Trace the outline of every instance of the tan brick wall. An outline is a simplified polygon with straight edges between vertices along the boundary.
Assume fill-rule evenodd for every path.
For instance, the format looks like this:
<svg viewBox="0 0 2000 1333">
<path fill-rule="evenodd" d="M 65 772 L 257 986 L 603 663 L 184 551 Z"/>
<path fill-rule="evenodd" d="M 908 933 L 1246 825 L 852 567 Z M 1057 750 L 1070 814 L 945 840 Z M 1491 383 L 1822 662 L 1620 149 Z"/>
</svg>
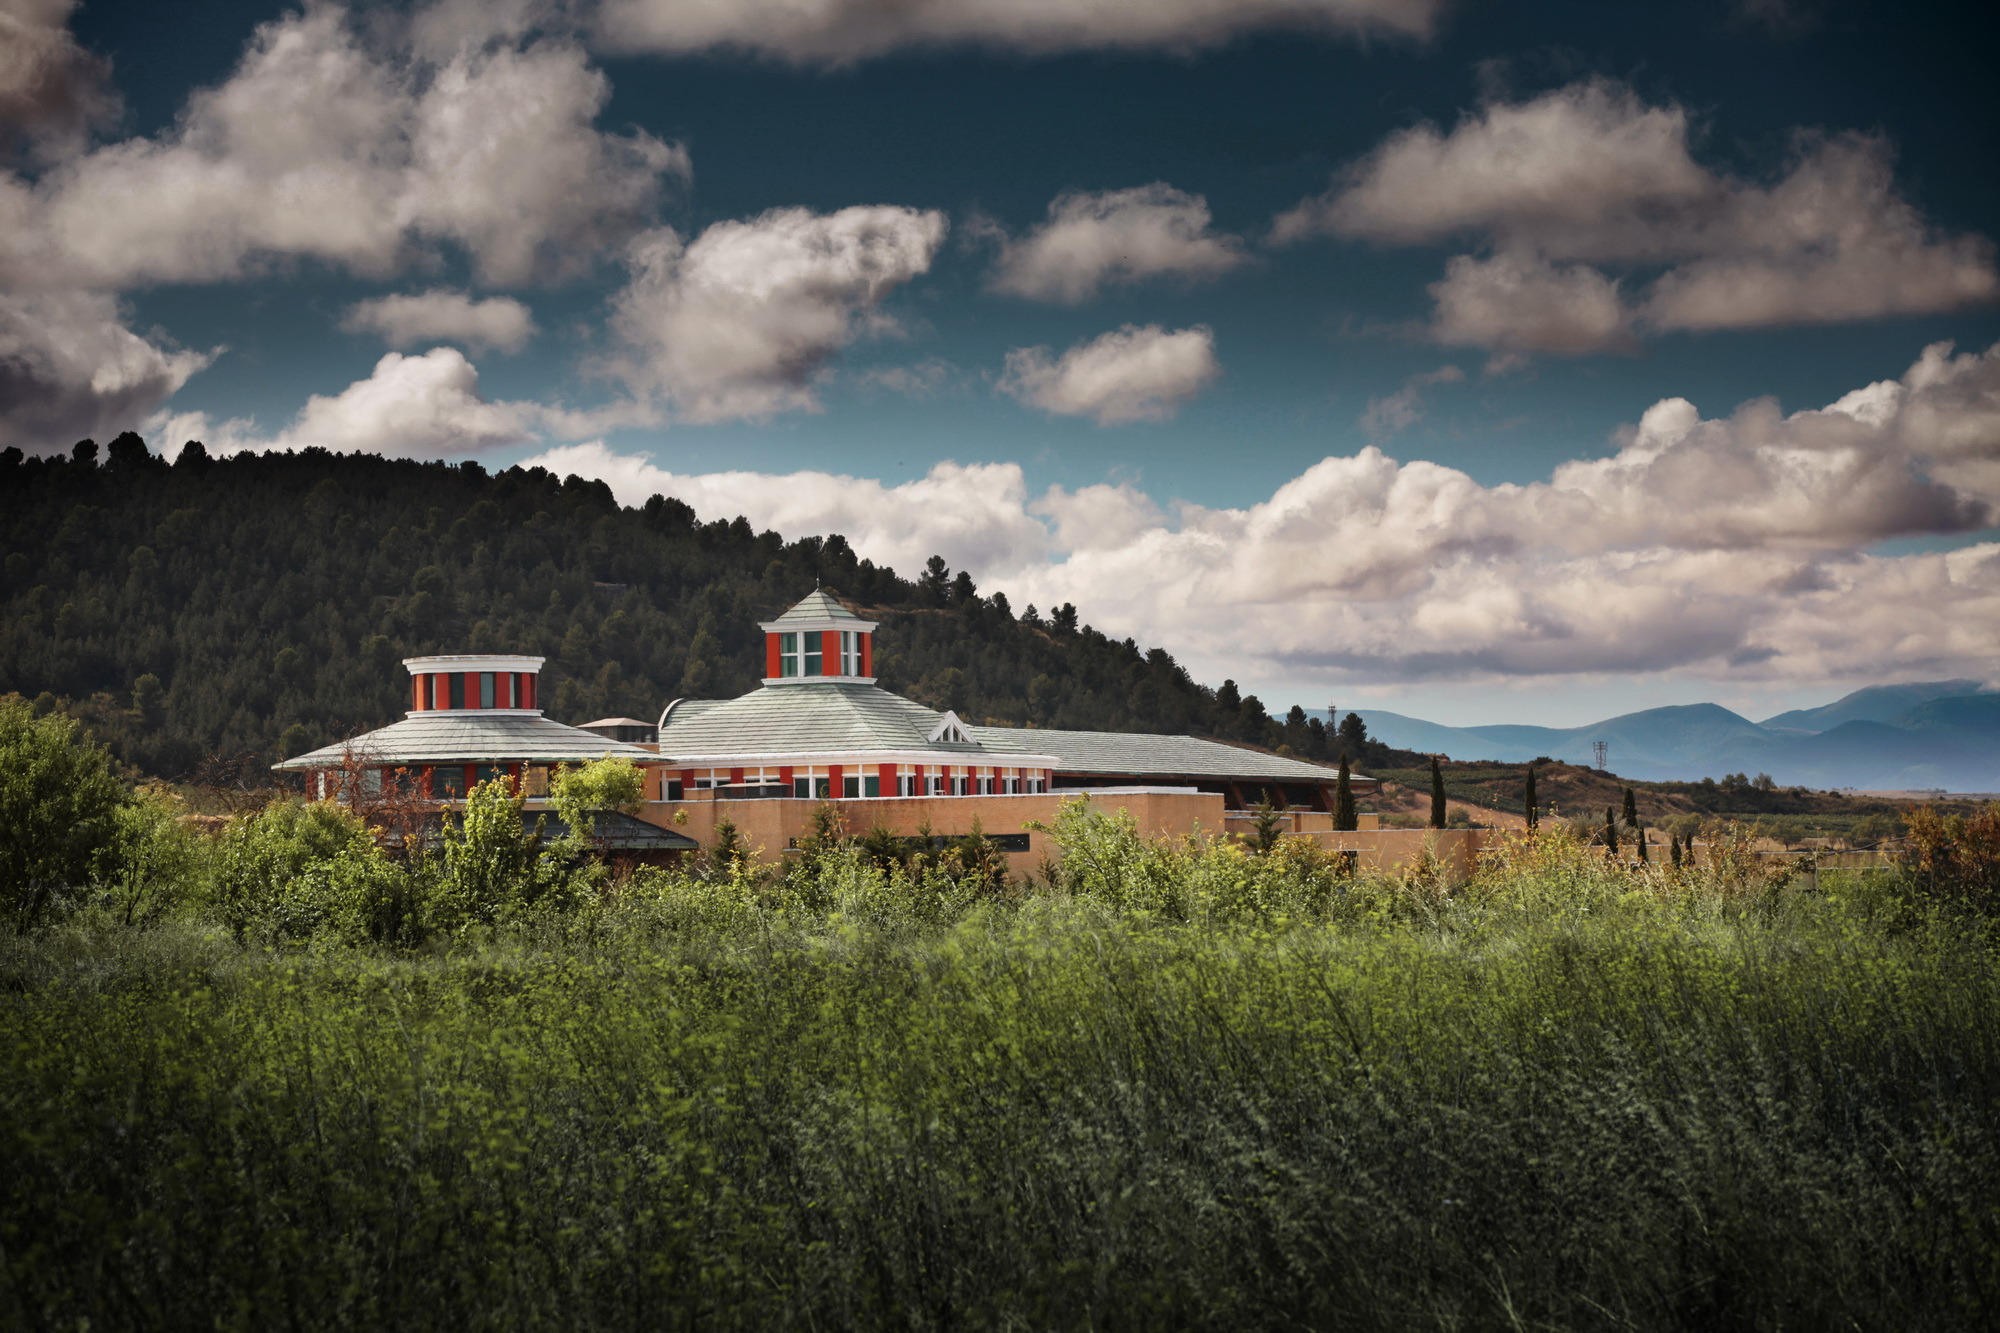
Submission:
<svg viewBox="0 0 2000 1333">
<path fill-rule="evenodd" d="M 936 836 L 963 836 L 977 824 L 987 834 L 1029 833 L 1030 850 L 1008 854 L 1010 869 L 1018 875 L 1031 872 L 1057 850 L 1046 834 L 1028 830 L 1029 822 L 1053 824 L 1059 806 L 1074 793 L 1012 796 L 922 797 L 832 801 L 850 835 L 861 835 L 879 826 L 899 835 L 914 836 L 926 827 Z M 817 802 L 797 799 L 719 800 L 699 791 L 680 802 L 648 802 L 640 816 L 689 836 L 705 848 L 713 844 L 717 822 L 727 817 L 765 862 L 777 863 L 794 840 L 805 837 Z M 1285 833 L 1308 838 L 1326 850 L 1354 850 L 1362 870 L 1395 870 L 1419 861 L 1429 849 L 1458 879 L 1468 875 L 1490 831 L 1477 829 L 1333 831 L 1326 812 L 1286 811 Z M 1252 817 L 1225 810 L 1223 796 L 1207 793 L 1094 791 L 1083 793 L 1095 809 L 1130 812 L 1141 834 L 1150 838 L 1249 833 L 1255 827 Z"/>
<path fill-rule="evenodd" d="M 934 796 L 831 801 L 849 834 L 858 836 L 879 827 L 901 836 L 915 836 L 925 829 L 936 836 L 964 836 L 977 826 L 986 834 L 1029 834 L 1030 850 L 1007 854 L 1011 871 L 1027 875 L 1056 850 L 1045 834 L 1028 830 L 1029 821 L 1053 825 L 1059 806 L 1074 794 L 1035 795 L 946 797 Z M 793 841 L 805 837 L 817 802 L 797 799 L 714 800 L 705 793 L 693 793 L 679 803 L 647 802 L 640 817 L 685 834 L 706 848 L 713 843 L 717 824 L 725 817 L 735 824 L 741 837 L 768 862 L 777 862 Z M 1220 794 L 1165 792 L 1085 792 L 1094 809 L 1129 811 L 1143 836 L 1157 838 L 1199 831 L 1215 834 L 1223 828 L 1224 799 Z M 676 823 L 676 812 L 685 812 L 685 821 Z"/>
</svg>

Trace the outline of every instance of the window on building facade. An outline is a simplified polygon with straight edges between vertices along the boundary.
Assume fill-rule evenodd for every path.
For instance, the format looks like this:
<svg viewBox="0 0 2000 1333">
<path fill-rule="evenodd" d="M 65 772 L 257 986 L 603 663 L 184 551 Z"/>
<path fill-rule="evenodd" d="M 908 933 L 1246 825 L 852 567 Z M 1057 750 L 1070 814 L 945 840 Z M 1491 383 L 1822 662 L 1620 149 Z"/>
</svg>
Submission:
<svg viewBox="0 0 2000 1333">
<path fill-rule="evenodd" d="M 823 675 L 823 636 L 817 632 L 808 632 L 803 635 L 803 674 L 809 677 Z"/>
<path fill-rule="evenodd" d="M 897 795 L 901 797 L 911 797 L 919 794 L 919 779 L 915 773 L 905 769 L 897 776 Z"/>
<path fill-rule="evenodd" d="M 452 672 L 448 674 L 449 690 L 449 707 L 453 709 L 463 709 L 465 705 L 465 674 L 460 672 Z"/>
<path fill-rule="evenodd" d="M 465 793 L 463 766 L 454 764 L 437 766 L 433 770 L 432 791 L 435 798 L 457 798 Z"/>
<path fill-rule="evenodd" d="M 826 774 L 817 770 L 795 770 L 792 786 L 792 795 L 798 799 L 828 799 L 830 795 L 830 781 Z"/>
<path fill-rule="evenodd" d="M 843 675 L 859 677 L 862 673 L 861 633 L 856 631 L 841 631 L 841 658 L 840 671 Z"/>
<path fill-rule="evenodd" d="M 727 780 L 726 774 L 720 774 L 713 770 L 707 770 L 696 775 L 693 784 L 696 790 L 712 790 L 723 786 Z"/>
<path fill-rule="evenodd" d="M 531 797 L 546 797 L 548 793 L 550 772 L 548 765 L 529 765 L 524 772 L 524 794 Z"/>
<path fill-rule="evenodd" d="M 1038 775 L 1027 779 L 1027 789 L 1029 794 L 1043 794 L 1046 789 L 1046 780 Z"/>
<path fill-rule="evenodd" d="M 496 674 L 492 672 L 481 672 L 479 679 L 479 708 L 490 709 L 496 707 Z"/>
<path fill-rule="evenodd" d="M 506 769 L 499 765 L 479 765 L 475 770 L 475 781 L 480 782 L 490 781 L 496 778 L 504 778 L 509 776 Z"/>
<path fill-rule="evenodd" d="M 931 773 L 926 776 L 925 783 L 925 790 L 927 795 L 938 796 L 945 794 L 945 776 L 940 773 Z"/>
<path fill-rule="evenodd" d="M 799 635 L 794 632 L 786 632 L 779 635 L 780 655 L 780 677 L 795 677 L 800 675 L 799 658 Z"/>
<path fill-rule="evenodd" d="M 664 799 L 670 802 L 680 802 L 684 796 L 684 790 L 683 783 L 677 779 L 669 779 L 665 781 L 663 789 Z"/>
<path fill-rule="evenodd" d="M 1004 794 L 1010 795 L 1019 794 L 1021 789 L 1020 780 L 1017 774 L 1009 773 L 1002 779 L 1002 789 Z"/>
</svg>

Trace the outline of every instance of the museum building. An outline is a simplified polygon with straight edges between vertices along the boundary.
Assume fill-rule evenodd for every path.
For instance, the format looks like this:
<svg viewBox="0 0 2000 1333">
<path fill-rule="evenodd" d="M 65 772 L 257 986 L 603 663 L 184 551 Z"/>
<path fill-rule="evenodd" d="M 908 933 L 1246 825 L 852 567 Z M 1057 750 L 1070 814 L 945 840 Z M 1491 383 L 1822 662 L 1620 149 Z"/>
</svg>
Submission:
<svg viewBox="0 0 2000 1333">
<path fill-rule="evenodd" d="M 412 708 L 400 722 L 279 763 L 277 769 L 306 773 L 309 789 L 324 795 L 333 772 L 350 762 L 362 764 L 364 783 L 402 769 L 441 803 L 458 799 L 478 780 L 505 775 L 534 803 L 546 796 L 553 766 L 618 755 L 638 764 L 646 776 L 643 821 L 707 845 L 724 818 L 770 856 L 802 837 L 815 804 L 832 801 L 854 833 L 878 827 L 909 836 L 959 836 L 979 828 L 1019 860 L 1041 850 L 1029 827 L 1052 819 L 1059 801 L 1082 795 L 1098 806 L 1125 810 L 1151 836 L 1222 832 L 1262 804 L 1284 810 L 1292 832 L 1331 831 L 1336 770 L 1255 748 L 1181 736 L 972 725 L 880 687 L 873 673 L 876 625 L 823 589 L 764 624 L 765 676 L 757 689 L 731 700 L 673 700 L 652 727 L 631 718 L 609 718 L 577 728 L 544 717 L 537 704 L 542 658 L 499 654 L 407 658 Z M 1372 779 L 1354 777 L 1356 791 L 1373 789 Z"/>
</svg>

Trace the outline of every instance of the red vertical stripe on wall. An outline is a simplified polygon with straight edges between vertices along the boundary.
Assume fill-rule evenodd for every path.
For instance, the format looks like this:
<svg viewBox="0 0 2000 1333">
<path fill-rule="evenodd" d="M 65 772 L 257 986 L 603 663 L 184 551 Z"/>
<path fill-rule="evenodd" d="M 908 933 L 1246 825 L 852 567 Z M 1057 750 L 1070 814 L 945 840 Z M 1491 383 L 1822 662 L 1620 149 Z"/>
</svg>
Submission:
<svg viewBox="0 0 2000 1333">
<path fill-rule="evenodd" d="M 523 680 L 526 702 L 523 706 L 529 709 L 539 709 L 538 695 L 539 691 L 538 673 L 523 673 Z"/>
<path fill-rule="evenodd" d="M 780 784 L 789 790 L 791 784 L 793 780 L 794 770 L 792 766 L 780 766 L 779 771 Z"/>
<path fill-rule="evenodd" d="M 767 678 L 775 678 L 779 676 L 781 668 L 780 653 L 780 637 L 778 633 L 766 633 L 766 653 L 765 674 Z"/>
<path fill-rule="evenodd" d="M 829 796 L 833 799 L 841 799 L 844 794 L 844 767 L 840 765 L 831 765 L 828 770 L 829 790 Z"/>
<path fill-rule="evenodd" d="M 423 680 L 421 675 L 412 675 L 412 711 L 420 711 L 424 710 L 423 687 Z"/>
<path fill-rule="evenodd" d="M 873 677 L 872 652 L 872 632 L 860 632 L 861 650 L 861 674 L 865 677 Z"/>
<path fill-rule="evenodd" d="M 878 780 L 880 795 L 887 797 L 897 795 L 897 766 L 892 764 L 883 764 L 878 766 Z"/>
<path fill-rule="evenodd" d="M 475 709 L 480 706 L 479 673 L 475 672 L 463 672 L 462 674 L 464 697 L 463 702 L 466 709 Z"/>
<path fill-rule="evenodd" d="M 821 631 L 822 645 L 822 675 L 841 675 L 840 652 L 840 632 L 830 631 Z"/>
<path fill-rule="evenodd" d="M 744 769 L 740 767 L 734 767 L 729 770 L 730 776 L 730 783 L 733 785 L 742 783 L 744 776 Z"/>
</svg>

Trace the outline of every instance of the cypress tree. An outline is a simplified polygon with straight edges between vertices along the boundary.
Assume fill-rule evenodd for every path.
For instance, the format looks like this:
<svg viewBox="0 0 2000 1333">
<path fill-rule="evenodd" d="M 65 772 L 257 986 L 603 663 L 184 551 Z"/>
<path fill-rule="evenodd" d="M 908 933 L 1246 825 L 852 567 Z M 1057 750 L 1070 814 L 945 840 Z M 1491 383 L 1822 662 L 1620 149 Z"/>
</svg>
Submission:
<svg viewBox="0 0 2000 1333">
<path fill-rule="evenodd" d="M 1431 803 L 1430 826 L 1435 829 L 1443 829 L 1446 825 L 1446 798 L 1444 782 L 1439 761 L 1434 754 L 1431 758 Z"/>
<path fill-rule="evenodd" d="M 1339 764 L 1336 784 L 1334 826 L 1337 831 L 1354 831 L 1358 824 L 1351 787 L 1349 759 L 1343 751 Z"/>
<path fill-rule="evenodd" d="M 1607 806 L 1605 812 L 1605 829 L 1604 833 L 1608 856 L 1614 859 L 1618 856 L 1619 846 L 1617 828 L 1612 807 Z"/>
<path fill-rule="evenodd" d="M 1638 859 L 1641 864 L 1650 864 L 1650 858 L 1646 833 L 1643 827 L 1638 827 L 1635 832 L 1637 844 Z"/>
<path fill-rule="evenodd" d="M 1677 833 L 1670 833 L 1669 854 L 1671 867 L 1677 871 L 1681 868 L 1683 859 L 1679 839 Z"/>
<path fill-rule="evenodd" d="M 1526 826 L 1530 832 L 1536 831 L 1538 824 L 1538 816 L 1535 767 L 1531 763 L 1526 770 L 1524 799 L 1526 814 Z"/>
<path fill-rule="evenodd" d="M 1624 789 L 1623 800 L 1623 821 L 1628 828 L 1637 828 L 1638 822 L 1634 790 L 1628 786 Z"/>
</svg>

